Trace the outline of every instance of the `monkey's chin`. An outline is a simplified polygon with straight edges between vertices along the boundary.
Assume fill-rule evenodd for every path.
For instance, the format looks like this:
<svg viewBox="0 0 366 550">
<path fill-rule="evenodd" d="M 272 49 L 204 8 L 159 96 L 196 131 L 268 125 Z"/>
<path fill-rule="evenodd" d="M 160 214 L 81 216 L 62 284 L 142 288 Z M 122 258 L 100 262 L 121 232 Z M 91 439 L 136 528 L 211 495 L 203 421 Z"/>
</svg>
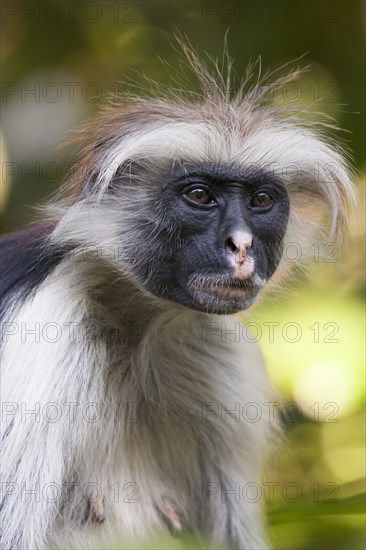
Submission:
<svg viewBox="0 0 366 550">
<path fill-rule="evenodd" d="M 190 293 L 194 301 L 194 306 L 190 306 L 195 309 L 209 313 L 220 314 L 233 314 L 248 308 L 256 301 L 259 292 L 262 287 L 252 285 L 247 287 L 219 286 L 213 286 L 202 288 L 194 288 Z"/>
</svg>

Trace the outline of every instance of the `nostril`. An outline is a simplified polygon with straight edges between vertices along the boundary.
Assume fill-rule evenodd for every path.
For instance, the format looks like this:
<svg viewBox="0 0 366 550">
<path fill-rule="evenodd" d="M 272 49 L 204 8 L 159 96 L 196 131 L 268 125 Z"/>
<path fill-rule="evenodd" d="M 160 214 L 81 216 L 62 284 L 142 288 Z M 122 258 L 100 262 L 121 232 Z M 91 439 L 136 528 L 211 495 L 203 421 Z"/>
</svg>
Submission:
<svg viewBox="0 0 366 550">
<path fill-rule="evenodd" d="M 240 249 L 235 243 L 231 237 L 229 237 L 226 241 L 225 245 L 227 251 L 235 254 L 241 251 L 240 250 Z"/>
</svg>

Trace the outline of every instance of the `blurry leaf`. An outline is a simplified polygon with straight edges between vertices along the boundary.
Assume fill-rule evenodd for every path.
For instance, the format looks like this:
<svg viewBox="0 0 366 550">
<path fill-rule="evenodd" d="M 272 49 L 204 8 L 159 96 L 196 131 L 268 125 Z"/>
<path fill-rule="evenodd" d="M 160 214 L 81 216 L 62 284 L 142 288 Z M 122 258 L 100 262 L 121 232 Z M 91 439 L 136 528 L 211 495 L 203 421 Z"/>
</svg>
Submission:
<svg viewBox="0 0 366 550">
<path fill-rule="evenodd" d="M 333 515 L 360 514 L 365 514 L 366 492 L 343 499 L 341 499 L 336 502 L 315 502 L 312 500 L 277 506 L 269 508 L 267 517 L 270 525 L 278 523 L 285 523 L 293 521 L 309 521 L 322 515 L 332 516 Z"/>
</svg>

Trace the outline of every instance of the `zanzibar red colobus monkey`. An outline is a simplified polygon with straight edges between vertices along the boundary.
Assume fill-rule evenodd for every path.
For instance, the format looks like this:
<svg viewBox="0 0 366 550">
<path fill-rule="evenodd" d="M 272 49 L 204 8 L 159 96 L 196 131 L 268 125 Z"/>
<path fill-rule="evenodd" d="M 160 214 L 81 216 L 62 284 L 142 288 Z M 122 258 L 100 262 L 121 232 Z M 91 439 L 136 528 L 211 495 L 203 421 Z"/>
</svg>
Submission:
<svg viewBox="0 0 366 550">
<path fill-rule="evenodd" d="M 46 220 L 2 238 L 2 427 L 1 540 L 3 549 L 98 548 L 116 541 L 132 541 L 170 533 L 186 533 L 210 545 L 253 550 L 267 548 L 261 513 L 261 500 L 242 490 L 260 484 L 260 466 L 276 436 L 270 415 L 271 388 L 257 344 L 237 336 L 237 321 L 232 314 L 249 308 L 265 288 L 273 287 L 288 271 L 283 249 L 293 241 L 305 252 L 324 227 L 334 239 L 343 231 L 353 193 L 349 169 L 339 146 L 325 137 L 321 124 L 303 120 L 296 111 L 266 102 L 266 91 L 287 83 L 293 74 L 269 85 L 256 79 L 250 71 L 234 94 L 229 80 L 217 68 L 202 64 L 189 46 L 184 49 L 202 87 L 199 94 L 165 91 L 157 97 L 134 98 L 120 106 L 112 106 L 77 134 L 72 143 L 84 148 L 60 195 L 49 203 Z M 254 402 L 262 412 L 257 422 L 237 421 L 235 410 Z M 218 405 L 225 408 L 225 415 L 218 414 Z"/>
</svg>

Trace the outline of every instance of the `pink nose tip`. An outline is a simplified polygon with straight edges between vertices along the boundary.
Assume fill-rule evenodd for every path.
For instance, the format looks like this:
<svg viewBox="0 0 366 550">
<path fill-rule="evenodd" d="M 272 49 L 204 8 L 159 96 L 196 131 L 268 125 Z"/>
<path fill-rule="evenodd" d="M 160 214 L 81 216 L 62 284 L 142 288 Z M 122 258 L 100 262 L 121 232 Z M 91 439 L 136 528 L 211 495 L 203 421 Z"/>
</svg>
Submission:
<svg viewBox="0 0 366 550">
<path fill-rule="evenodd" d="M 226 239 L 225 245 L 229 261 L 234 268 L 233 277 L 243 279 L 247 279 L 253 274 L 255 265 L 253 256 L 249 254 L 249 250 L 251 249 L 253 241 L 251 233 L 244 231 L 236 231 Z"/>
<path fill-rule="evenodd" d="M 229 255 L 235 255 L 237 263 L 243 263 L 247 259 L 248 255 L 248 251 L 252 246 L 252 236 L 249 232 L 239 231 L 229 236 L 226 241 L 226 249 Z"/>
</svg>

